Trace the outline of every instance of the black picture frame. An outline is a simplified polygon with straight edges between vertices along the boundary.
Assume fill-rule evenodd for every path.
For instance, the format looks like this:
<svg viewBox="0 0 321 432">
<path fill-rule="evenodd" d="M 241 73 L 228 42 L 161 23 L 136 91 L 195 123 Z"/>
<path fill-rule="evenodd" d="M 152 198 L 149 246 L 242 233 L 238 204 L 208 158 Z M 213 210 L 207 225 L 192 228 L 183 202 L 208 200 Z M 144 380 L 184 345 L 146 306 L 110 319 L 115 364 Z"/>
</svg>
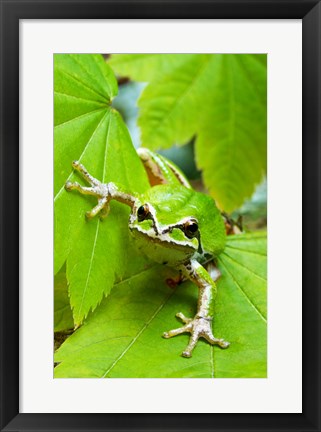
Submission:
<svg viewBox="0 0 321 432">
<path fill-rule="evenodd" d="M 156 0 L 92 1 L 0 0 L 1 10 L 1 167 L 1 240 L 0 259 L 1 295 L 0 301 L 1 313 L 1 395 L 1 430 L 6 431 L 88 431 L 200 431 L 204 430 L 223 431 L 320 431 L 321 400 L 320 395 L 321 374 L 320 349 L 321 345 L 320 318 L 321 314 L 320 291 L 320 148 L 321 112 L 320 107 L 321 85 L 321 1 L 299 0 L 246 0 L 204 0 L 196 1 L 180 0 L 165 1 Z M 97 18 L 154 19 L 170 18 L 219 19 L 302 19 L 303 29 L 303 253 L 303 414 L 84 414 L 19 414 L 19 407 L 19 19 L 93 19 Z"/>
</svg>

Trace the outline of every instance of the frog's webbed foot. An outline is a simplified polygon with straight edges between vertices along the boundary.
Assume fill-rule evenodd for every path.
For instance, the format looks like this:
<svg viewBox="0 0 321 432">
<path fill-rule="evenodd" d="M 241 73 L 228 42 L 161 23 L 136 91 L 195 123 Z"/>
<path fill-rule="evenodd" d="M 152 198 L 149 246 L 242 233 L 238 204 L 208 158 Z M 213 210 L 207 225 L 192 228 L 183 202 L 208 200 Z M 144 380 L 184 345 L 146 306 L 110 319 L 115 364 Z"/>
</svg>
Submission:
<svg viewBox="0 0 321 432">
<path fill-rule="evenodd" d="M 192 357 L 192 352 L 197 343 L 198 339 L 201 337 L 205 338 L 210 344 L 214 345 L 214 344 L 218 345 L 222 348 L 227 348 L 230 343 L 222 339 L 215 338 L 212 332 L 212 319 L 209 317 L 203 317 L 196 315 L 193 319 L 185 317 L 181 312 L 175 315 L 183 321 L 185 325 L 183 327 L 168 331 L 163 334 L 163 338 L 170 338 L 179 334 L 187 332 L 191 333 L 191 335 L 189 343 L 185 350 L 181 353 L 183 357 Z"/>
<path fill-rule="evenodd" d="M 76 182 L 68 182 L 65 184 L 65 188 L 67 191 L 76 190 L 82 194 L 87 195 L 91 195 L 97 197 L 98 203 L 94 208 L 86 213 L 86 217 L 90 219 L 97 215 L 101 211 L 100 217 L 103 218 L 107 216 L 109 211 L 110 192 L 107 184 L 101 182 L 89 174 L 85 167 L 77 161 L 73 161 L 72 165 L 82 176 L 90 185 L 90 187 L 83 186 Z"/>
<path fill-rule="evenodd" d="M 109 212 L 109 202 L 113 199 L 129 206 L 133 208 L 136 201 L 136 195 L 125 192 L 121 186 L 112 182 L 106 183 L 101 182 L 92 176 L 80 162 L 74 161 L 72 165 L 90 185 L 90 187 L 83 186 L 76 182 L 66 182 L 65 187 L 66 191 L 76 190 L 82 194 L 95 196 L 98 200 L 98 204 L 90 211 L 86 212 L 87 218 L 92 218 L 99 213 L 101 218 L 105 218 Z"/>
</svg>

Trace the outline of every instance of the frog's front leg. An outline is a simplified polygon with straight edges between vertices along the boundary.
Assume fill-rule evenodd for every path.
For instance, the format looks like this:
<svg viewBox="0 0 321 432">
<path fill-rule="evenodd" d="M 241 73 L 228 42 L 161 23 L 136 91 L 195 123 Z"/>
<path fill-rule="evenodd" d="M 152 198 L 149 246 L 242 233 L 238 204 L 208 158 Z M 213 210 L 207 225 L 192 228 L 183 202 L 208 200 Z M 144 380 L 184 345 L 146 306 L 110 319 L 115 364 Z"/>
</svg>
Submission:
<svg viewBox="0 0 321 432">
<path fill-rule="evenodd" d="M 65 187 L 66 191 L 75 190 L 83 194 L 95 196 L 98 200 L 98 204 L 91 210 L 85 213 L 88 219 L 92 218 L 101 212 L 101 217 L 107 217 L 109 210 L 109 202 L 113 199 L 133 207 L 135 203 L 136 197 L 125 192 L 118 186 L 114 183 L 111 182 L 107 183 L 103 183 L 91 176 L 83 165 L 77 161 L 73 161 L 72 165 L 84 178 L 90 185 L 90 187 L 83 186 L 78 183 L 66 182 Z"/>
<path fill-rule="evenodd" d="M 185 324 L 183 327 L 168 331 L 163 334 L 164 338 L 169 338 L 185 332 L 191 333 L 189 344 L 183 352 L 181 356 L 188 357 L 192 357 L 192 352 L 197 343 L 198 339 L 201 337 L 205 338 L 210 344 L 217 344 L 222 348 L 226 348 L 229 346 L 229 342 L 214 337 L 212 330 L 212 323 L 214 311 L 214 304 L 217 291 L 216 285 L 206 270 L 197 261 L 192 259 L 189 263 L 181 267 L 183 273 L 198 286 L 199 290 L 198 304 L 197 313 L 193 319 L 185 317 L 182 313 L 178 313 L 176 316 L 182 320 Z"/>
</svg>

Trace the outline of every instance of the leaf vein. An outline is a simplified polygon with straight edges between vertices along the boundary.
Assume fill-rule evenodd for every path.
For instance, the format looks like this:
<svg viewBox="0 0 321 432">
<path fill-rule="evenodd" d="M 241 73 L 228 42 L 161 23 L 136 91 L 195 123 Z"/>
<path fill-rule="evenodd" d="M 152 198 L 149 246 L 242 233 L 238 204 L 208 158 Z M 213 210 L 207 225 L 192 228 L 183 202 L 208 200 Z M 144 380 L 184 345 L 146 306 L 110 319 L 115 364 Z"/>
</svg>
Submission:
<svg viewBox="0 0 321 432">
<path fill-rule="evenodd" d="M 263 277 L 254 272 L 252 269 L 250 269 L 243 264 L 242 264 L 234 258 L 224 251 L 223 254 L 225 256 L 232 261 L 237 265 L 245 269 L 253 274 L 259 279 L 265 282 L 266 282 L 266 278 Z"/>
<path fill-rule="evenodd" d="M 102 102 L 92 99 L 90 99 L 82 97 L 77 96 L 70 94 L 57 91 L 54 91 L 55 96 L 56 95 L 65 96 L 74 99 L 82 101 L 85 101 L 98 104 L 102 106 L 106 106 L 106 104 Z"/>
<path fill-rule="evenodd" d="M 96 247 L 99 229 L 100 224 L 98 219 L 97 224 L 97 226 L 95 236 L 90 262 L 90 263 L 86 280 L 86 282 L 82 297 L 81 303 L 78 310 L 78 311 L 79 316 L 83 305 L 84 298 L 88 287 L 89 278 L 91 273 L 91 271 L 93 262 L 94 254 Z"/>
<path fill-rule="evenodd" d="M 170 118 L 172 117 L 173 113 L 177 107 L 178 106 L 179 106 L 181 102 L 187 94 L 191 92 L 197 80 L 206 68 L 207 67 L 210 60 L 210 57 L 206 57 L 201 66 L 186 87 L 186 88 L 176 99 L 170 109 L 167 113 L 168 115 L 165 117 L 161 118 L 158 122 L 159 123 L 167 123 Z M 160 125 L 157 126 L 160 127 Z"/>
<path fill-rule="evenodd" d="M 88 72 L 84 66 L 73 56 L 71 56 L 72 61 L 73 61 L 77 64 L 78 64 L 81 69 L 87 74 Z M 101 88 L 100 90 L 99 88 L 99 92 L 97 89 L 91 89 L 94 90 L 96 94 L 103 97 L 105 99 L 106 97 L 107 96 L 102 93 L 100 93 Z M 93 82 L 99 87 L 100 82 L 94 79 L 93 78 L 93 77 L 90 73 L 89 75 Z M 95 57 L 96 56 L 93 56 L 93 60 L 95 61 Z M 109 91 L 110 89 L 108 83 L 107 84 Z M 99 72 L 101 72 L 100 68 L 99 67 Z M 97 63 L 95 62 L 96 63 L 96 67 L 97 65 Z M 110 96 L 109 94 L 108 97 Z"/>
<path fill-rule="evenodd" d="M 155 312 L 142 328 L 131 342 L 107 370 L 102 377 L 104 379 L 107 375 L 116 365 L 132 346 L 146 329 L 153 320 L 157 315 L 163 308 L 167 302 L 173 295 L 176 290 L 175 290 L 169 294 L 165 299 L 163 303 L 159 306 Z"/>
<path fill-rule="evenodd" d="M 72 121 L 82 119 L 80 118 L 85 117 L 96 112 L 101 111 L 107 109 L 105 107 L 101 107 L 87 112 L 78 116 L 71 118 L 71 119 L 64 122 L 60 123 L 56 125 L 55 124 L 55 128 L 58 128 L 72 122 Z"/>
<path fill-rule="evenodd" d="M 91 87 L 87 84 L 85 83 L 76 76 L 70 73 L 69 73 L 65 70 L 61 69 L 61 71 L 73 79 L 77 81 L 86 88 L 97 95 L 97 96 L 101 97 L 105 100 L 107 99 L 108 101 L 108 95 L 105 95 L 101 93 L 98 90 Z M 86 69 L 84 68 L 82 64 L 77 61 L 73 56 L 70 56 L 70 59 L 80 66 L 80 67 L 85 73 L 86 74 L 88 73 Z M 97 83 L 97 82 L 93 80 L 95 83 L 96 85 Z"/>
<path fill-rule="evenodd" d="M 266 323 L 267 321 L 266 319 L 261 313 L 248 296 L 244 291 L 237 281 L 234 276 L 223 262 L 224 261 L 220 260 L 221 265 L 225 268 L 226 272 L 230 275 L 233 280 L 235 284 L 239 289 L 242 293 L 248 302 L 251 306 L 256 312 L 262 320 Z"/>
<path fill-rule="evenodd" d="M 258 255 L 264 257 L 268 256 L 265 254 L 267 253 L 262 253 L 250 250 L 239 248 L 234 246 L 230 246 L 230 244 L 227 244 L 224 252 L 229 249 L 231 249 L 237 251 L 241 251 L 242 253 L 246 253 Z"/>
<path fill-rule="evenodd" d="M 214 345 L 210 346 L 210 352 L 211 360 L 210 358 L 211 366 L 211 378 L 214 378 L 214 354 L 213 349 L 214 351 L 214 346 L 212 346 Z"/>
<path fill-rule="evenodd" d="M 83 156 L 90 143 L 98 130 L 101 124 L 102 124 L 106 117 L 109 113 L 109 111 L 107 111 L 105 115 L 104 115 L 95 129 L 92 134 L 85 146 L 83 151 L 78 159 L 79 162 L 81 162 Z M 65 183 L 71 179 L 73 172 L 72 170 L 66 181 L 61 188 L 54 198 L 54 203 L 64 189 Z"/>
</svg>

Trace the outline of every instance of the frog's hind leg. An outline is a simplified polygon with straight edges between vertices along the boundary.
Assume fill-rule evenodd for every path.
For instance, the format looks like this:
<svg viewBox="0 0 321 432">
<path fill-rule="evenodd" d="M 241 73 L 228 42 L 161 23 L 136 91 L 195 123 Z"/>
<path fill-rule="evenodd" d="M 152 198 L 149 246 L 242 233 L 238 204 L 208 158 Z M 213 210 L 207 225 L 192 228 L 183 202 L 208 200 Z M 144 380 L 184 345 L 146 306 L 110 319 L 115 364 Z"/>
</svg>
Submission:
<svg viewBox="0 0 321 432">
<path fill-rule="evenodd" d="M 214 280 L 214 278 L 218 278 L 220 273 L 216 271 L 215 275 L 213 274 L 213 280 L 208 272 L 195 260 L 191 260 L 188 264 L 181 268 L 185 274 L 185 276 L 192 280 L 199 288 L 199 293 L 197 313 L 194 318 L 187 318 L 181 313 L 175 315 L 182 320 L 185 325 L 183 327 L 168 331 L 163 334 L 163 337 L 168 338 L 187 332 L 191 334 L 189 343 L 181 355 L 184 357 L 191 357 L 194 349 L 200 337 L 205 339 L 212 345 L 216 344 L 222 348 L 227 348 L 230 343 L 222 339 L 217 338 L 213 335 L 212 328 L 212 324 L 214 309 L 214 303 L 216 295 L 216 286 Z"/>
<path fill-rule="evenodd" d="M 153 186 L 163 184 L 170 184 L 174 185 L 181 184 L 187 188 L 191 188 L 191 186 L 183 172 L 172 162 L 165 157 L 159 154 L 155 153 L 148 149 L 144 148 L 138 148 L 137 152 L 143 164 L 149 180 L 150 185 Z"/>
</svg>

